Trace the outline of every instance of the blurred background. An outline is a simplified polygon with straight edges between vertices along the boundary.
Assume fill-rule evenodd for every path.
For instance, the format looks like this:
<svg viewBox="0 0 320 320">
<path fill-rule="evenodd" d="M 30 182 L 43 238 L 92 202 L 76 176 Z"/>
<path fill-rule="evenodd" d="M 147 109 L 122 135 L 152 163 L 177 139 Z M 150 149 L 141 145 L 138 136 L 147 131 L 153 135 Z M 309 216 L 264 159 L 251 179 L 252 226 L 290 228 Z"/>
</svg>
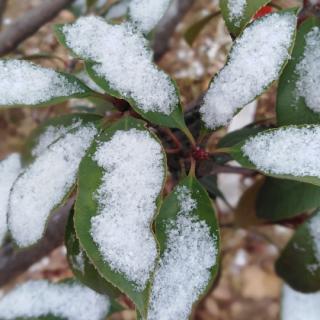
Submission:
<svg viewBox="0 0 320 320">
<path fill-rule="evenodd" d="M 291 230 L 283 226 L 267 225 L 255 218 L 254 211 L 254 196 L 260 181 L 250 176 L 228 173 L 223 173 L 218 176 L 219 187 L 225 197 L 225 201 L 218 199 L 216 203 L 220 219 L 222 236 L 222 251 L 221 272 L 217 283 L 209 294 L 198 306 L 195 313 L 195 320 L 279 320 L 279 301 L 282 283 L 274 271 L 274 262 L 282 248 L 290 238 Z M 224 23 L 220 15 L 211 20 L 196 38 L 190 46 L 186 40 L 186 34 L 192 25 L 204 17 L 219 11 L 218 0 L 195 0 L 188 8 L 187 12 L 180 20 L 171 36 L 166 49 L 156 62 L 177 81 L 181 92 L 183 105 L 187 108 L 205 92 L 212 77 L 224 64 L 232 42 Z M 90 108 L 92 102 L 84 101 L 72 101 L 40 109 L 14 109 L 0 110 L 0 158 L 2 159 L 12 152 L 21 151 L 26 138 L 41 122 L 56 115 L 74 112 L 79 105 Z M 19 57 L 31 59 L 36 63 L 61 70 L 72 69 L 72 59 L 55 38 L 52 29 L 53 24 L 71 22 L 82 9 L 81 1 L 77 1 L 77 5 L 73 10 L 63 9 L 54 19 L 43 26 L 35 33 L 4 57 Z M 1 288 L 0 295 L 17 283 L 30 279 L 48 278 L 55 281 L 72 275 L 65 257 L 66 249 L 62 246 L 58 246 L 47 256 L 43 254 L 33 260 L 41 258 L 24 272 L 16 272 L 14 278 L 6 279 L 5 267 L 15 254 L 11 248 L 0 249 L 0 279 Z M 233 121 L 227 131 L 232 131 L 252 122 L 267 119 L 272 124 L 274 117 L 275 89 L 271 88 L 257 101 L 246 107 Z M 42 0 L 8 0 L 2 11 L 0 35 L 11 27 L 18 19 L 29 11 L 42 4 Z M 127 311 L 115 316 L 112 319 L 124 320 L 135 319 L 135 311 Z M 226 128 L 214 134 L 209 141 L 214 145 L 218 139 L 226 133 Z M 300 4 L 288 1 L 278 3 L 283 7 Z"/>
</svg>

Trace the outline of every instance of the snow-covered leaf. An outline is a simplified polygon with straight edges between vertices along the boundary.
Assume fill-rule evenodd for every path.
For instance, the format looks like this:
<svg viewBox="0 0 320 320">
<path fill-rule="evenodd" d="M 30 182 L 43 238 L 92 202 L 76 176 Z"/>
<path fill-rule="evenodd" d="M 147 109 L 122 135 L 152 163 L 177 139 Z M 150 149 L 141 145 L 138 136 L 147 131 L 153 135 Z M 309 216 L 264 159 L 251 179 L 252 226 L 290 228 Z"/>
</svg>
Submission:
<svg viewBox="0 0 320 320">
<path fill-rule="evenodd" d="M 99 272 L 104 278 L 129 296 L 135 304 L 142 315 L 146 313 L 149 288 L 149 279 L 154 267 L 157 256 L 157 245 L 150 226 L 161 200 L 161 193 L 166 174 L 166 162 L 165 155 L 160 144 L 154 135 L 144 128 L 145 122 L 129 117 L 125 117 L 104 131 L 90 149 L 80 165 L 78 195 L 75 207 L 75 229 L 81 245 Z"/>
<path fill-rule="evenodd" d="M 320 293 L 306 294 L 298 292 L 289 287 L 290 286 L 285 285 L 282 292 L 281 311 L 280 320 L 319 320 Z"/>
<path fill-rule="evenodd" d="M 94 122 L 99 122 L 102 118 L 101 116 L 93 114 L 69 114 L 61 116 L 48 119 L 35 129 L 25 143 L 24 148 L 22 155 L 22 161 L 24 165 L 29 164 L 37 157 L 39 156 L 53 143 L 69 132 L 73 130 Z"/>
<path fill-rule="evenodd" d="M 267 129 L 268 128 L 258 125 L 256 125 L 252 124 L 254 125 L 249 125 L 240 129 L 227 133 L 224 137 L 222 137 L 218 143 L 217 147 L 220 148 L 226 148 L 231 147 L 242 141 L 247 138 L 254 135 Z"/>
<path fill-rule="evenodd" d="M 61 43 L 71 50 L 73 54 L 85 60 L 88 73 L 96 83 L 109 94 L 118 98 L 127 100 L 136 111 L 149 121 L 159 125 L 170 127 L 185 128 L 185 124 L 180 103 L 179 95 L 175 84 L 170 77 L 158 68 L 152 61 L 152 53 L 148 47 L 146 39 L 129 24 L 113 25 L 107 23 L 103 20 L 96 17 L 79 18 L 74 24 L 56 26 L 56 34 Z M 83 34 L 80 39 L 79 34 Z"/>
<path fill-rule="evenodd" d="M 237 161 L 244 167 L 257 170 L 267 175 L 275 177 L 309 183 L 320 186 L 320 164 L 319 160 L 320 148 L 320 126 L 314 125 L 307 125 L 305 126 L 291 126 L 268 130 L 257 134 L 230 148 L 229 152 L 233 158 Z"/>
<path fill-rule="evenodd" d="M 67 223 L 65 238 L 65 243 L 67 250 L 67 255 L 69 264 L 74 274 L 78 280 L 86 286 L 97 292 L 102 294 L 106 294 L 111 297 L 118 297 L 121 292 L 104 279 L 99 273 L 81 246 L 76 234 L 74 226 L 74 211 L 72 210 Z"/>
<path fill-rule="evenodd" d="M 220 6 L 222 14 L 228 29 L 233 36 L 237 37 L 250 21 L 259 9 L 266 5 L 270 0 L 220 0 Z"/>
<path fill-rule="evenodd" d="M 216 216 L 212 203 L 206 191 L 194 177 L 189 176 L 180 182 L 171 194 L 166 198 L 156 219 L 156 237 L 160 244 L 160 261 L 156 268 L 151 290 L 151 294 L 147 320 L 165 319 L 170 320 L 188 320 L 193 306 L 196 302 L 211 286 L 217 274 L 219 263 L 219 234 Z"/>
<path fill-rule="evenodd" d="M 9 229 L 14 240 L 21 247 L 26 247 L 32 245 L 41 239 L 45 229 L 46 223 L 52 211 L 61 205 L 68 197 L 72 190 L 76 180 L 79 164 L 86 151 L 97 133 L 97 129 L 94 122 L 74 129 L 68 132 L 38 155 L 32 163 L 25 168 L 14 184 L 10 195 L 8 219 Z"/>
<path fill-rule="evenodd" d="M 29 62 L 21 60 L 0 60 L 0 106 L 8 107 L 19 106 L 37 106 L 53 104 L 61 102 L 71 98 L 83 98 L 91 95 L 92 91 L 78 79 L 69 74 L 59 72 L 39 66 Z"/>
<path fill-rule="evenodd" d="M 150 0 L 131 0 L 129 6 L 129 16 L 131 20 L 143 33 L 147 34 L 153 30 L 167 11 L 172 0 L 156 0 L 158 1 Z"/>
<path fill-rule="evenodd" d="M 214 77 L 204 98 L 204 102 L 200 110 L 204 124 L 207 128 L 212 129 L 228 124 L 232 118 L 234 114 L 264 92 L 275 80 L 277 80 L 290 56 L 294 41 L 296 26 L 296 10 L 291 9 L 282 11 L 268 15 L 255 21 L 247 27 L 235 42 L 230 53 L 228 61 L 225 67 Z"/>
<path fill-rule="evenodd" d="M 0 318 L 4 320 L 26 320 L 30 319 L 35 320 L 104 320 L 109 315 L 122 309 L 118 305 L 107 296 L 99 294 L 75 281 L 71 279 L 60 283 L 51 283 L 45 280 L 41 280 L 29 281 L 17 286 L 0 299 Z"/>
<path fill-rule="evenodd" d="M 312 217 L 299 227 L 285 249 L 284 249 L 276 263 L 276 270 L 279 276 L 285 280 L 288 284 L 296 290 L 303 292 L 315 292 L 320 290 L 320 211 L 317 211 Z M 305 319 L 310 319 L 306 317 Z"/>
<path fill-rule="evenodd" d="M 264 182 L 259 192 L 256 202 L 256 208 L 257 216 L 268 220 L 269 221 L 276 221 L 283 220 L 295 217 L 306 211 L 314 210 L 315 208 L 320 207 L 320 187 L 311 184 L 289 180 L 275 179 L 268 176 Z"/>
<path fill-rule="evenodd" d="M 279 125 L 298 124 L 317 124 L 320 120 L 320 92 L 319 88 L 320 78 L 320 20 L 314 17 L 306 20 L 298 29 L 295 46 L 292 54 L 292 58 L 288 63 L 279 81 L 277 99 L 277 120 Z"/>
<path fill-rule="evenodd" d="M 18 176 L 21 170 L 21 166 L 20 155 L 15 153 L 9 156 L 5 159 L 0 162 L 0 247 L 4 239 L 7 232 L 7 215 L 10 191 L 14 182 Z"/>
</svg>

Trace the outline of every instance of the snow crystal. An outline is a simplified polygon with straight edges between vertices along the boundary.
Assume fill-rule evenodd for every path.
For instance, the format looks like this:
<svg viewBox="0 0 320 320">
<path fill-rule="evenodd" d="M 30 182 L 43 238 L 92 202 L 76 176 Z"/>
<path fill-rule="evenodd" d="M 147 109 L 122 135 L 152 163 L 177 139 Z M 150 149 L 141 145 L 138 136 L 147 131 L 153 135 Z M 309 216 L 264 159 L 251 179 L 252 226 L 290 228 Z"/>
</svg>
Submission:
<svg viewBox="0 0 320 320">
<path fill-rule="evenodd" d="M 166 228 L 167 239 L 166 249 L 161 259 L 160 264 L 156 271 L 151 295 L 151 299 L 148 316 L 148 320 L 188 320 L 193 303 L 197 300 L 206 287 L 210 278 L 210 270 L 216 263 L 216 237 L 210 234 L 210 230 L 205 221 L 201 221 L 191 214 L 197 207 L 197 202 L 192 197 L 188 188 L 184 186 L 177 188 L 176 192 L 179 203 L 180 209 L 176 220 L 167 223 Z"/>
<path fill-rule="evenodd" d="M 320 148 L 320 126 L 293 127 L 293 126 L 272 131 L 261 133 L 256 136 L 249 139 L 241 149 L 247 155 L 251 162 L 255 164 L 257 168 L 263 171 L 274 174 L 286 174 L 296 176 L 313 176 L 320 177 L 320 164 L 319 160 Z"/>
<path fill-rule="evenodd" d="M 0 63 L 0 105 L 35 105 L 43 103 L 53 98 L 70 96 L 76 94 L 84 93 L 84 89 L 76 84 L 70 82 L 67 78 L 53 70 L 41 67 L 26 61 L 16 60 L 2 60 Z"/>
<path fill-rule="evenodd" d="M 92 126 L 80 127 L 75 132 L 70 132 L 53 144 L 36 159 L 23 173 L 14 184 L 9 203 L 9 228 L 13 237 L 19 246 L 23 247 L 31 245 L 40 239 L 45 228 L 46 221 L 52 211 L 63 199 L 75 181 L 78 168 L 80 162 L 96 133 L 96 129 Z"/>
<path fill-rule="evenodd" d="M 83 273 L 85 272 L 85 254 L 83 250 L 81 248 L 79 252 L 77 255 L 72 256 L 73 264 L 74 268 L 80 272 Z"/>
<path fill-rule="evenodd" d="M 171 0 L 156 0 L 158 1 L 150 0 L 131 0 L 129 8 L 130 17 L 138 27 L 140 29 L 145 33 L 147 33 L 154 29 L 161 19 L 167 10 L 170 4 Z"/>
<path fill-rule="evenodd" d="M 17 318 L 31 318 L 52 315 L 63 318 L 67 320 L 103 320 L 110 308 L 110 302 L 107 297 L 99 294 L 88 288 L 76 283 L 64 284 L 56 284 L 50 283 L 44 280 L 30 281 L 18 286 L 6 295 L 0 301 L 0 318 L 3 320 L 13 320 Z"/>
<path fill-rule="evenodd" d="M 202 117 L 207 127 L 212 129 L 227 124 L 238 109 L 243 107 L 253 100 L 273 81 L 276 80 L 283 64 L 289 56 L 288 52 L 295 29 L 296 23 L 296 18 L 294 14 L 288 13 L 283 14 L 273 13 L 255 21 L 252 25 L 245 29 L 242 35 L 236 40 L 229 57 L 229 60 L 227 64 L 214 79 L 205 97 L 201 110 Z"/>
<path fill-rule="evenodd" d="M 318 264 L 317 269 L 319 268 L 320 264 L 320 213 L 318 213 L 310 219 L 308 225 L 311 235 L 313 239 L 313 243 L 315 255 L 317 259 Z"/>
<path fill-rule="evenodd" d="M 63 136 L 69 131 L 74 129 L 80 127 L 82 123 L 81 119 L 80 121 L 75 121 L 69 126 L 51 126 L 53 125 L 48 126 L 44 132 L 39 136 L 37 145 L 33 148 L 31 154 L 32 152 L 33 157 L 38 156 L 44 152 L 48 147 L 50 145 L 57 140 Z"/>
<path fill-rule="evenodd" d="M 160 144 L 145 131 L 132 129 L 128 131 L 118 131 L 111 140 L 102 144 L 94 155 L 94 159 L 105 171 L 101 185 L 96 196 L 99 203 L 99 214 L 91 219 L 91 234 L 106 262 L 108 262 L 112 269 L 125 275 L 125 277 L 136 284 L 138 290 L 143 289 L 148 281 L 150 273 L 153 269 L 157 254 L 156 243 L 149 228 L 156 210 L 156 199 L 161 191 L 165 175 L 163 167 L 163 157 Z"/>
<path fill-rule="evenodd" d="M 281 312 L 281 320 L 319 320 L 319 315 L 320 293 L 316 293 L 306 294 L 298 292 L 289 287 L 290 286 L 285 285 L 283 291 L 283 296 Z"/>
<path fill-rule="evenodd" d="M 229 19 L 234 22 L 237 27 L 241 26 L 240 25 L 240 21 L 244 13 L 244 11 L 246 7 L 246 0 L 228 0 L 227 4 L 229 12 Z"/>
<path fill-rule="evenodd" d="M 314 27 L 305 37 L 306 44 L 303 58 L 299 63 L 296 68 L 296 72 L 300 78 L 297 82 L 296 89 L 298 96 L 303 97 L 308 107 L 315 112 L 320 112 L 320 92 L 319 88 L 320 78 L 320 44 L 320 31 L 319 27 Z"/>
<path fill-rule="evenodd" d="M 75 53 L 83 58 L 92 60 L 97 63 L 94 67 L 95 71 L 109 83 L 112 89 L 118 91 L 126 98 L 133 98 L 141 109 L 146 112 L 151 111 L 170 114 L 178 103 L 178 98 L 173 84 L 168 76 L 157 68 L 152 62 L 152 53 L 147 47 L 147 42 L 143 35 L 135 31 L 129 24 L 111 25 L 99 18 L 95 17 L 84 17 L 79 19 L 72 25 L 64 26 L 63 31 L 65 35 L 67 44 Z"/>
<path fill-rule="evenodd" d="M 4 239 L 5 235 L 7 231 L 7 214 L 8 206 L 10 191 L 14 182 L 18 176 L 21 170 L 20 155 L 15 153 L 8 157 L 4 160 L 0 162 L 0 246 Z"/>
</svg>

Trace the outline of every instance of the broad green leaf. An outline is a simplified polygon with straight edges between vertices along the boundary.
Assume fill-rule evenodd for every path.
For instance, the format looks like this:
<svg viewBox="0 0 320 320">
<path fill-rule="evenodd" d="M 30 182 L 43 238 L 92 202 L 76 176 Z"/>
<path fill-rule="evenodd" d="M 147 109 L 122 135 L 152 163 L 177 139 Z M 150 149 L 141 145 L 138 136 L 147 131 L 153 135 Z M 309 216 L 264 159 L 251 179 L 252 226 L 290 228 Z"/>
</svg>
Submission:
<svg viewBox="0 0 320 320">
<path fill-rule="evenodd" d="M 207 15 L 196 22 L 189 27 L 185 33 L 184 36 L 185 39 L 190 46 L 192 46 L 194 42 L 197 38 L 201 32 L 213 19 L 215 17 L 220 13 L 218 12 L 219 13 L 214 13 Z"/>
<path fill-rule="evenodd" d="M 279 125 L 300 124 L 317 124 L 320 120 L 320 114 L 313 111 L 307 106 L 304 98 L 297 95 L 297 84 L 299 77 L 296 71 L 296 67 L 303 57 L 306 46 L 306 41 L 305 36 L 315 27 L 320 27 L 320 20 L 314 17 L 311 17 L 301 24 L 298 30 L 295 45 L 292 53 L 292 57 L 289 61 L 280 78 L 278 86 L 277 97 L 277 104 L 276 108 L 277 116 L 277 121 Z"/>
<path fill-rule="evenodd" d="M 320 290 L 320 227 L 319 223 L 320 213 L 318 210 L 313 216 L 299 227 L 288 244 L 283 251 L 276 263 L 276 270 L 279 276 L 285 280 L 291 287 L 298 291 L 305 292 L 315 292 Z"/>
<path fill-rule="evenodd" d="M 257 12 L 261 8 L 271 1 L 269 0 L 253 0 L 255 1 L 247 0 L 220 0 L 220 6 L 222 14 L 228 29 L 231 35 L 235 37 L 239 35 L 246 26 Z M 232 7 L 239 6 L 243 10 L 235 10 L 238 8 L 234 8 L 237 15 L 232 14 Z M 240 5 L 243 4 L 243 6 Z"/>
<path fill-rule="evenodd" d="M 66 320 L 77 319 L 104 320 L 112 314 L 124 310 L 118 303 L 107 296 L 99 294 L 84 286 L 73 278 L 71 278 L 55 283 L 44 280 L 31 280 L 17 286 L 0 298 L 0 318 L 14 320 Z M 21 302 L 16 305 L 17 301 Z"/>
<path fill-rule="evenodd" d="M 103 142 L 110 141 L 117 132 L 122 131 L 128 131 L 134 129 L 138 131 L 148 132 L 145 128 L 145 122 L 130 117 L 126 117 L 117 122 L 102 133 L 97 141 L 92 146 L 83 160 L 80 166 L 78 189 L 78 195 L 75 207 L 75 227 L 77 235 L 81 245 L 101 275 L 109 282 L 126 294 L 135 304 L 137 308 L 142 315 L 146 314 L 150 284 L 149 281 L 144 289 L 139 291 L 136 284 L 128 279 L 123 273 L 116 271 L 106 261 L 102 255 L 98 246 L 91 234 L 91 219 L 99 214 L 99 204 L 96 195 L 97 191 L 101 185 L 104 171 L 92 158 L 96 151 L 98 146 Z M 159 195 L 156 202 L 158 208 L 161 201 L 161 195 Z M 166 172 L 165 157 L 163 167 Z"/>
<path fill-rule="evenodd" d="M 183 318 L 187 318 L 187 314 L 191 314 L 192 306 L 187 303 L 194 304 L 206 293 L 213 283 L 217 275 L 219 264 L 219 255 L 220 239 L 216 214 L 211 201 L 206 191 L 194 177 L 189 176 L 182 180 L 170 195 L 164 201 L 156 221 L 156 236 L 160 245 L 160 260 L 159 265 L 156 269 L 152 287 L 150 304 L 148 316 L 152 319 L 160 319 L 159 314 L 167 315 L 166 319 L 177 319 L 177 315 L 184 315 Z"/>
<path fill-rule="evenodd" d="M 299 159 L 295 161 L 302 161 L 301 158 L 304 157 L 304 163 L 293 163 L 297 169 L 300 166 L 300 171 L 303 170 L 306 164 L 310 159 L 310 153 L 312 149 L 312 143 L 316 143 L 313 138 L 318 134 L 311 135 L 318 129 L 318 126 L 310 126 L 290 126 L 267 130 L 249 138 L 226 150 L 232 157 L 236 161 L 246 168 L 256 170 L 268 176 L 283 179 L 291 180 L 308 183 L 318 186 L 320 186 L 320 179 L 317 175 L 297 174 L 289 174 L 284 170 L 288 170 L 287 168 L 283 169 L 284 165 L 286 164 L 286 160 Z M 256 148 L 260 148 L 256 154 L 264 157 L 266 160 L 281 156 L 281 161 L 272 160 L 272 166 L 281 165 L 282 169 L 282 173 L 276 173 L 270 169 L 266 169 L 260 165 L 253 163 L 246 154 L 244 150 L 247 143 L 250 144 L 254 142 L 256 143 Z M 279 147 L 272 153 L 270 153 L 270 148 L 274 147 L 274 145 L 279 145 L 280 142 L 277 136 L 283 133 L 282 137 L 286 136 L 285 131 L 292 138 L 289 138 L 290 144 L 286 142 L 286 149 Z M 299 134 L 296 133 L 300 133 L 300 138 L 304 139 L 303 136 L 307 133 L 312 136 L 310 143 L 304 143 L 300 140 L 300 145 L 298 145 L 298 141 L 295 140 Z M 295 152 L 300 152 L 303 147 L 304 155 L 300 154 L 298 158 L 293 156 Z M 261 140 L 261 138 L 266 139 L 261 145 L 257 145 Z M 292 135 L 294 131 L 295 135 Z M 268 146 L 266 142 L 266 141 L 268 141 Z M 315 160 L 313 157 L 313 163 Z"/>
<path fill-rule="evenodd" d="M 231 147 L 246 139 L 251 136 L 263 131 L 267 129 L 265 127 L 253 124 L 231 132 L 226 134 L 225 136 L 221 138 L 217 146 L 219 148 L 226 148 Z"/>
<path fill-rule="evenodd" d="M 74 227 L 74 212 L 73 209 L 69 217 L 68 222 L 66 228 L 65 240 L 65 244 L 67 249 L 67 255 L 69 264 L 75 276 L 80 282 L 99 293 L 107 295 L 111 297 L 116 297 L 120 295 L 120 291 L 114 287 L 108 282 L 100 275 L 95 267 L 88 257 L 84 250 L 81 246 L 76 234 Z"/>
<path fill-rule="evenodd" d="M 289 59 L 293 48 L 296 30 L 297 15 L 297 9 L 288 9 L 267 15 L 251 23 L 236 40 L 233 45 L 229 54 L 227 63 L 212 80 L 208 90 L 204 97 L 204 101 L 200 109 L 202 120 L 207 129 L 213 130 L 225 125 L 229 124 L 235 114 L 270 88 L 275 81 L 277 81 Z M 282 33 L 277 32 L 282 27 Z M 269 33 L 275 35 L 269 38 Z M 263 32 L 264 39 L 260 38 Z"/>
<path fill-rule="evenodd" d="M 36 154 L 36 157 L 24 169 L 13 185 L 10 196 L 8 208 L 8 223 L 10 232 L 14 240 L 19 247 L 27 247 L 33 245 L 41 239 L 46 228 L 47 221 L 55 210 L 62 206 L 73 192 L 76 182 L 79 165 L 83 157 L 101 128 L 98 125 L 95 121 L 88 121 L 87 123 L 74 128 L 58 139 L 50 142 L 47 148 L 48 138 L 40 142 L 40 150 L 44 145 L 44 150 Z"/>
<path fill-rule="evenodd" d="M 263 184 L 258 195 L 256 205 L 257 216 L 270 221 L 277 221 L 292 218 L 306 211 L 312 210 L 320 206 L 320 187 L 311 184 L 288 180 L 276 179 L 268 177 Z"/>
<path fill-rule="evenodd" d="M 0 106 L 5 107 L 30 106 L 45 106 L 62 102 L 72 98 L 84 98 L 93 94 L 92 90 L 77 78 L 69 74 L 56 71 L 36 65 L 30 62 L 21 60 L 0 60 L 0 70 L 1 74 L 0 85 Z"/>
<path fill-rule="evenodd" d="M 102 88 L 110 95 L 119 99 L 124 99 L 128 101 L 134 110 L 144 118 L 149 121 L 155 124 L 162 126 L 173 128 L 178 128 L 184 131 L 186 127 L 182 110 L 181 104 L 177 105 L 174 110 L 170 115 L 166 115 L 159 112 L 144 112 L 135 101 L 131 98 L 124 98 L 119 92 L 114 90 L 110 88 L 109 83 L 102 77 L 97 74 L 93 68 L 95 64 L 91 62 L 87 62 L 86 65 L 87 71 L 91 78 Z M 176 88 L 177 96 L 179 95 L 176 83 L 173 80 L 172 82 Z"/>
<path fill-rule="evenodd" d="M 110 86 L 109 81 L 104 77 L 96 72 L 94 67 L 99 64 L 94 61 L 86 59 L 86 68 L 89 75 L 106 93 L 110 95 L 119 99 L 124 99 L 128 101 L 134 110 L 147 120 L 155 124 L 167 127 L 178 128 L 185 132 L 186 126 L 180 101 L 178 90 L 176 83 L 172 80 L 170 80 L 172 84 L 175 88 L 176 95 L 178 102 L 176 106 L 174 106 L 173 111 L 169 115 L 156 111 L 151 111 L 145 112 L 139 105 L 132 97 L 125 97 L 118 91 Z M 70 48 L 66 42 L 66 38 L 63 29 L 64 25 L 56 25 L 55 28 L 55 32 L 58 39 L 60 43 L 70 50 L 74 56 L 81 58 Z M 123 59 L 127 59 L 124 56 Z"/>
<path fill-rule="evenodd" d="M 101 120 L 103 120 L 101 116 L 94 114 L 70 114 L 52 118 L 45 121 L 31 133 L 30 137 L 26 140 L 22 154 L 22 160 L 25 165 L 30 164 L 35 158 L 38 155 L 44 151 L 53 143 L 67 133 L 82 125 L 85 125 L 91 123 L 95 123 L 98 127 Z"/>
<path fill-rule="evenodd" d="M 258 218 L 256 212 L 256 202 L 258 194 L 260 191 L 263 184 L 264 180 L 263 178 L 259 177 L 255 183 L 246 190 L 241 197 L 239 201 L 235 210 L 235 223 L 237 226 L 245 228 L 264 224 L 266 222 L 263 220 Z"/>
<path fill-rule="evenodd" d="M 218 197 L 222 199 L 225 200 L 225 197 L 221 190 L 218 187 L 217 180 L 217 176 L 215 175 L 207 175 L 209 176 L 205 176 L 199 179 L 199 181 L 201 184 L 206 190 L 211 198 L 216 199 L 214 198 Z"/>
</svg>

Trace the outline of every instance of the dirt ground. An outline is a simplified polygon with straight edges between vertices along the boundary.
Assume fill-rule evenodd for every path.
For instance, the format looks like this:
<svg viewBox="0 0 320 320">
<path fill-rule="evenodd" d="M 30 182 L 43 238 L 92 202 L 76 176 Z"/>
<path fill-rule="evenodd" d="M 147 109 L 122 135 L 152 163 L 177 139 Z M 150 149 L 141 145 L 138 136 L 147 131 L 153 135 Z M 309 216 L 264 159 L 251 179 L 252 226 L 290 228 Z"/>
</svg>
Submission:
<svg viewBox="0 0 320 320">
<path fill-rule="evenodd" d="M 275 275 L 273 264 L 279 253 L 279 249 L 284 246 L 291 233 L 288 229 L 279 226 L 249 227 L 244 228 L 251 214 L 250 203 L 239 218 L 241 227 L 235 221 L 235 209 L 227 208 L 218 202 L 222 238 L 221 267 L 221 273 L 217 283 L 207 297 L 200 302 L 196 309 L 195 320 L 279 320 L 279 299 L 281 292 L 282 281 Z M 195 5 L 179 26 L 171 42 L 171 48 L 160 62 L 160 66 L 176 79 L 180 88 L 184 105 L 192 101 L 205 91 L 212 76 L 222 67 L 226 60 L 226 56 L 231 44 L 231 39 L 226 30 L 222 18 L 218 17 L 211 22 L 201 34 L 192 47 L 186 43 L 183 36 L 187 28 L 195 21 L 209 12 L 214 12 L 218 9 L 216 2 L 211 0 L 197 0 Z M 8 153 L 21 150 L 25 139 L 36 126 L 49 117 L 70 112 L 70 107 L 66 104 L 62 104 L 42 109 L 24 109 L 0 110 L 0 158 L 5 157 Z M 72 21 L 74 16 L 68 11 L 63 11 L 53 22 L 45 26 L 34 36 L 27 40 L 19 50 L 19 54 L 29 55 L 41 52 L 50 52 L 68 59 L 68 54 L 56 41 L 52 32 L 52 23 Z M 32 267 L 10 285 L 32 278 L 46 278 L 57 280 L 71 275 L 65 256 L 65 248 L 61 247 Z M 236 206 L 239 196 L 253 182 L 241 179 L 232 175 L 224 175 L 219 178 L 225 185 L 225 195 L 234 208 Z M 13 19 L 41 1 L 22 0 L 11 0 L 4 21 L 7 26 Z M 257 104 L 257 109 L 254 115 L 256 119 L 273 118 L 274 89 L 266 93 Z M 36 61 L 47 66 L 63 69 L 64 65 L 56 60 L 41 59 Z M 134 318 L 134 311 L 126 311 L 121 314 L 113 316 L 114 320 L 129 320 Z"/>
</svg>

